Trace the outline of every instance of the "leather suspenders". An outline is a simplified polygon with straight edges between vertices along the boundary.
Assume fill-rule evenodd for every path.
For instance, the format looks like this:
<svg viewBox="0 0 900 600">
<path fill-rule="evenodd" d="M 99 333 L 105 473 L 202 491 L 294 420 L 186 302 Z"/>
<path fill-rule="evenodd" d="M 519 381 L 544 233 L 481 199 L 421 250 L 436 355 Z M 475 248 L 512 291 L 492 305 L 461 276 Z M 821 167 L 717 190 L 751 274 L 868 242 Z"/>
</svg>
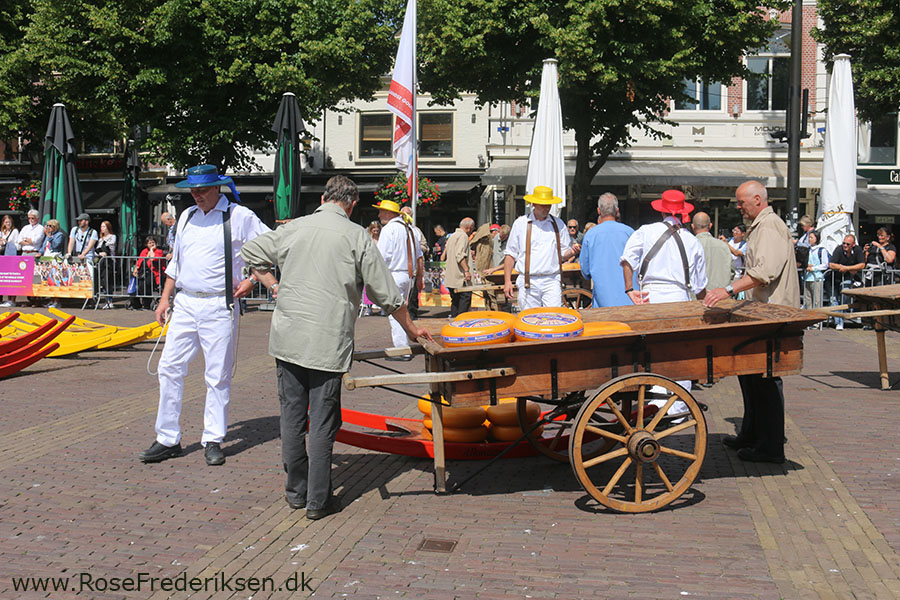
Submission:
<svg viewBox="0 0 900 600">
<path fill-rule="evenodd" d="M 411 228 L 406 222 L 401 219 L 401 223 L 405 228 L 407 236 L 406 242 L 407 248 L 407 268 L 408 274 L 411 279 L 415 278 L 414 257 L 413 249 L 415 245 L 415 238 Z"/>
<path fill-rule="evenodd" d="M 525 288 L 530 290 L 530 269 L 531 247 L 531 238 L 533 222 L 530 218 L 527 223 L 526 234 L 526 244 L 525 271 L 524 275 L 525 279 Z M 560 272 L 561 273 L 563 264 L 561 250 L 561 245 L 559 229 L 554 216 L 549 216 L 556 238 L 556 246 Z"/>
<path fill-rule="evenodd" d="M 688 292 L 693 293 L 690 283 L 690 274 L 687 256 L 683 242 L 677 232 L 681 228 L 666 222 L 667 229 L 653 245 L 642 262 L 639 274 L 639 281 L 643 286 L 643 279 L 648 269 L 651 259 L 655 257 L 666 241 L 671 237 L 673 237 L 679 250 L 684 271 L 685 283 L 685 287 Z"/>
<path fill-rule="evenodd" d="M 223 228 L 225 269 L 225 287 L 226 307 L 230 310 L 234 308 L 233 271 L 233 254 L 230 215 L 232 206 L 229 203 L 222 215 Z M 185 228 L 199 208 L 195 207 L 189 212 L 185 222 Z M 181 264 L 181 245 L 176 243 L 176 249 L 179 265 Z"/>
</svg>

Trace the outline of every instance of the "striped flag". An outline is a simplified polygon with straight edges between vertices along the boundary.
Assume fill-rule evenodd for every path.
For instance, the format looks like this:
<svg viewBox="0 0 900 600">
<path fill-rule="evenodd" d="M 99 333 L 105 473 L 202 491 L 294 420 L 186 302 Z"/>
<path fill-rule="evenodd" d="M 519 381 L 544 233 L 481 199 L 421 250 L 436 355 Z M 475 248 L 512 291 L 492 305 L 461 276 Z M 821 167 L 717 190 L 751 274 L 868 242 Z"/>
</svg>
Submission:
<svg viewBox="0 0 900 600">
<path fill-rule="evenodd" d="M 408 0 L 401 37 L 388 96 L 388 108 L 396 117 L 393 140 L 393 152 L 397 168 L 405 172 L 408 180 L 408 194 L 411 200 L 411 208 L 415 212 L 417 191 L 416 180 L 416 133 L 414 125 L 415 120 L 416 60 L 416 0 Z"/>
</svg>

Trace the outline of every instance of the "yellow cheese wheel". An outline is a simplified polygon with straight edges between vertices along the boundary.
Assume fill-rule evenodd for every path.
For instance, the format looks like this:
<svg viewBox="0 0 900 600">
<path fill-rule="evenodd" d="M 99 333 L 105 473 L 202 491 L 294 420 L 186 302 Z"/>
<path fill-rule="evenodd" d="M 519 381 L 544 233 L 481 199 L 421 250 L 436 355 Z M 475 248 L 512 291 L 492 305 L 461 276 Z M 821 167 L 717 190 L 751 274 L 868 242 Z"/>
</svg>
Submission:
<svg viewBox="0 0 900 600">
<path fill-rule="evenodd" d="M 488 427 L 482 425 L 472 428 L 460 428 L 444 427 L 444 439 L 446 442 L 467 443 L 476 443 L 486 441 L 488 434 Z"/>
<path fill-rule="evenodd" d="M 462 407 L 458 408 L 444 407 L 442 411 L 442 419 L 445 428 L 471 428 L 483 425 L 486 420 L 486 413 L 483 407 Z M 426 428 L 431 428 L 431 415 L 429 411 L 424 419 Z"/>
<path fill-rule="evenodd" d="M 507 342 L 511 340 L 512 334 L 511 325 L 504 319 L 478 317 L 464 320 L 456 320 L 444 326 L 441 331 L 442 342 L 445 347 L 456 347 L 477 346 Z"/>
<path fill-rule="evenodd" d="M 488 420 L 492 425 L 511 426 L 519 424 L 517 413 L 517 404 L 512 403 L 486 407 Z M 540 407 L 537 403 L 527 400 L 526 407 L 527 422 L 534 423 L 540 418 Z"/>
<path fill-rule="evenodd" d="M 429 401 L 430 395 L 426 393 L 423 397 L 418 400 L 417 405 L 419 411 L 424 414 L 430 416 L 431 412 L 432 402 Z M 449 406 L 448 402 L 444 399 L 442 399 L 442 405 L 445 407 Z"/>
<path fill-rule="evenodd" d="M 461 313 L 455 318 L 454 317 L 453 322 L 480 318 L 499 319 L 505 322 L 510 323 L 515 320 L 515 315 L 507 312 L 487 310 L 480 310 L 478 311 L 469 311 Z"/>
<path fill-rule="evenodd" d="M 490 428 L 490 436 L 497 441 L 506 442 L 510 442 L 518 440 L 524 433 L 518 425 L 511 426 L 499 425 L 492 425 Z M 543 425 L 535 429 L 532 435 L 539 436 L 543 430 Z"/>
<path fill-rule="evenodd" d="M 514 322 L 513 327 L 516 340 L 548 340 L 575 337 L 582 335 L 584 326 L 580 314 L 575 310 L 563 307 L 539 307 L 521 311 Z"/>
<path fill-rule="evenodd" d="M 632 328 L 625 323 L 612 321 L 600 321 L 596 322 L 585 322 L 583 336 L 591 336 L 608 335 L 612 334 L 632 331 Z"/>
</svg>

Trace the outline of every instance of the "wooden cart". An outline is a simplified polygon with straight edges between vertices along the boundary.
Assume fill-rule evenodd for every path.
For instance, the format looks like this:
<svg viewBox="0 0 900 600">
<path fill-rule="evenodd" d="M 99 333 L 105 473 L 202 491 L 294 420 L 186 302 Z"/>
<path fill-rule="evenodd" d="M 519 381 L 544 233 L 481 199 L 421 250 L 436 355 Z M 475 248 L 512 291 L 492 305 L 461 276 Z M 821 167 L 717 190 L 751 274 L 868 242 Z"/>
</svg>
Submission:
<svg viewBox="0 0 900 600">
<path fill-rule="evenodd" d="M 863 311 L 849 314 L 826 312 L 832 314 L 846 318 L 861 318 L 867 321 L 871 320 L 876 334 L 878 356 L 882 390 L 888 390 L 894 387 L 890 384 L 887 363 L 885 333 L 888 330 L 900 332 L 900 284 L 860 288 L 848 288 L 841 292 L 846 295 L 852 297 Z"/>
<path fill-rule="evenodd" d="M 622 512 L 646 512 L 666 506 L 684 493 L 694 482 L 706 454 L 707 428 L 701 406 L 677 380 L 711 382 L 725 376 L 747 374 L 777 376 L 801 372 L 803 329 L 823 319 L 822 315 L 783 306 L 725 300 L 712 310 L 691 302 L 582 310 L 584 321 L 625 321 L 634 332 L 550 341 L 524 341 L 471 348 L 449 348 L 423 340 L 427 372 L 356 378 L 346 375 L 347 388 L 428 383 L 432 399 L 443 397 L 452 407 L 496 404 L 499 397 L 517 397 L 522 428 L 534 432 L 525 416 L 526 399 L 544 404 L 541 438 L 532 433 L 527 438 L 539 452 L 556 460 L 569 462 L 584 490 L 601 504 Z M 442 410 L 440 403 L 432 402 L 436 492 L 446 492 Z M 437 340 L 444 319 L 425 325 Z M 675 413 L 670 410 L 679 399 L 687 408 Z"/>
</svg>

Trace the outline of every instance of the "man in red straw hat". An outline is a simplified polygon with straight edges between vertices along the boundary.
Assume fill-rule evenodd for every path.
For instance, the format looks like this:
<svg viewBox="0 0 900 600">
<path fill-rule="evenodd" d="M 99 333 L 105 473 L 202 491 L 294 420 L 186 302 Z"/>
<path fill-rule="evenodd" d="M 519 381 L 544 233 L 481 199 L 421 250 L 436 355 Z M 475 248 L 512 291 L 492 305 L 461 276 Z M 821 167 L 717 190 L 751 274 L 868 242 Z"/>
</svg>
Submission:
<svg viewBox="0 0 900 600">
<path fill-rule="evenodd" d="M 666 190 L 661 197 L 651 203 L 652 208 L 666 216 L 662 221 L 642 226 L 629 237 L 620 260 L 623 270 L 626 293 L 634 304 L 676 302 L 692 300 L 692 295 L 701 298 L 705 295 L 708 282 L 703 248 L 691 232 L 681 225 L 689 222 L 694 206 L 686 201 L 683 193 L 677 190 Z M 669 410 L 669 415 L 687 412 L 687 406 L 679 400 Z M 640 290 L 633 289 L 633 275 L 636 270 L 639 274 L 638 278 Z M 678 381 L 687 390 L 691 389 L 691 381 Z M 653 403 L 661 407 L 665 400 L 654 400 Z"/>
</svg>

